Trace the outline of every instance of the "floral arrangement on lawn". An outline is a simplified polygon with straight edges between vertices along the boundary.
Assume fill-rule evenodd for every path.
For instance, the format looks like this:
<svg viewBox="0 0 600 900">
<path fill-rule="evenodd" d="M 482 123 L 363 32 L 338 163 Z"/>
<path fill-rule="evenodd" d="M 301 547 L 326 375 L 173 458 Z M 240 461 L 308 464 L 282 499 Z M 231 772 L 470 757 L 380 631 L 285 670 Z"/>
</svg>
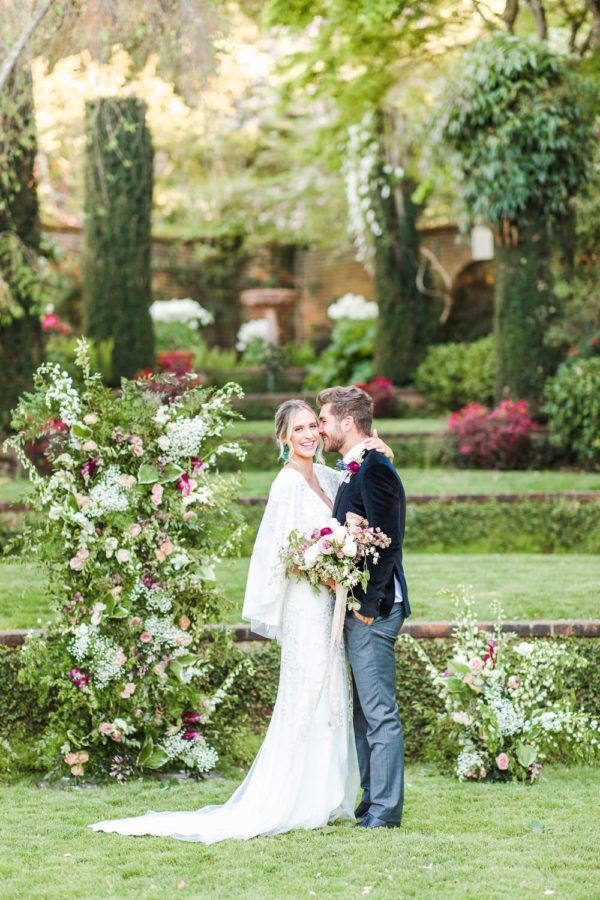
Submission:
<svg viewBox="0 0 600 900">
<path fill-rule="evenodd" d="M 455 758 L 455 775 L 462 780 L 509 780 L 536 781 L 546 758 L 559 755 L 571 762 L 586 762 L 597 756 L 600 744 L 598 723 L 583 710 L 576 708 L 568 683 L 569 673 L 586 665 L 585 661 L 564 642 L 557 640 L 521 641 L 513 634 L 503 631 L 500 611 L 492 635 L 478 628 L 470 596 L 466 593 L 456 604 L 457 622 L 453 634 L 454 648 L 444 670 L 438 670 L 418 643 L 408 635 L 401 635 L 401 639 L 409 641 L 424 664 L 445 707 L 438 723 Z"/>
<path fill-rule="evenodd" d="M 233 500 L 237 483 L 218 474 L 218 458 L 225 453 L 244 458 L 239 445 L 223 440 L 224 429 L 236 415 L 229 402 L 242 391 L 234 383 L 214 392 L 200 387 L 194 378 L 167 376 L 124 381 L 118 394 L 103 386 L 98 375 L 91 375 L 85 339 L 77 342 L 77 360 L 83 372 L 83 389 L 76 389 L 69 375 L 54 364 L 45 363 L 36 372 L 33 392 L 24 394 L 13 416 L 14 437 L 5 442 L 16 451 L 34 486 L 30 502 L 39 514 L 27 539 L 29 552 L 35 553 L 46 569 L 58 618 L 41 637 L 30 637 L 24 648 L 23 678 L 39 688 L 52 712 L 38 751 L 57 774 L 113 776 L 121 780 L 145 768 L 178 767 L 200 774 L 213 769 L 218 756 L 211 742 L 211 717 L 243 672 L 244 662 L 230 671 L 219 685 L 212 684 L 210 652 L 206 653 L 205 621 L 217 613 L 222 600 L 215 588 L 214 563 L 234 552 L 243 527 Z M 43 433 L 51 471 L 41 475 L 25 455 L 24 447 Z"/>
</svg>

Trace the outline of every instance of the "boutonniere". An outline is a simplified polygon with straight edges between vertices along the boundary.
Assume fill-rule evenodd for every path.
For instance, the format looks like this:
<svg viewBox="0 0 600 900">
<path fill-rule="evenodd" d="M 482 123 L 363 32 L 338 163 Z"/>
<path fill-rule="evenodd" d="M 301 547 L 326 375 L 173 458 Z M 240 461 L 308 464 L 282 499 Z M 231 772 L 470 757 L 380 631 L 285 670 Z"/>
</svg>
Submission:
<svg viewBox="0 0 600 900">
<path fill-rule="evenodd" d="M 353 458 L 352 455 L 347 462 L 340 460 L 336 463 L 336 468 L 347 472 L 351 475 L 357 474 L 362 464 L 365 450 L 361 449 Z"/>
</svg>

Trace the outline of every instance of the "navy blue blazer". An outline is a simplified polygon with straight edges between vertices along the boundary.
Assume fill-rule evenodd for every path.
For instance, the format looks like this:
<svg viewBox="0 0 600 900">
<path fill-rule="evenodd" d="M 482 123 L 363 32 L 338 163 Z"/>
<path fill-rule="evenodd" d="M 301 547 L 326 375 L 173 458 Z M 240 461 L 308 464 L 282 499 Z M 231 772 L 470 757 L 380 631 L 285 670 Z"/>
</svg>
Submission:
<svg viewBox="0 0 600 900">
<path fill-rule="evenodd" d="M 402 591 L 402 606 L 405 619 L 411 612 L 408 596 L 408 591 L 402 563 L 402 544 L 405 530 L 406 508 L 406 496 L 401 480 L 391 462 L 379 451 L 367 451 L 358 472 L 340 485 L 335 500 L 332 515 L 343 524 L 347 512 L 353 512 L 367 519 L 371 526 L 378 527 L 391 538 L 390 547 L 378 551 L 380 555 L 376 565 L 369 561 L 370 578 L 365 591 L 359 586 L 354 589 L 355 596 L 361 603 L 360 613 L 366 617 L 388 616 L 395 601 L 395 584 L 394 575 L 397 575 Z"/>
</svg>

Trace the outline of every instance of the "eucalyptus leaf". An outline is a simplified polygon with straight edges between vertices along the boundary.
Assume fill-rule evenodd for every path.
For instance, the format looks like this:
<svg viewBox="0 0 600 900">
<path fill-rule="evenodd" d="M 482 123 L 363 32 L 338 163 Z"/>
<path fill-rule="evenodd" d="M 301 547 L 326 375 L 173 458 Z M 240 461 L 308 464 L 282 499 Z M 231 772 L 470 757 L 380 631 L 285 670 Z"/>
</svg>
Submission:
<svg viewBox="0 0 600 900">
<path fill-rule="evenodd" d="M 157 467 L 147 464 L 143 464 L 138 471 L 137 479 L 139 484 L 150 484 L 158 482 L 159 478 Z"/>
</svg>

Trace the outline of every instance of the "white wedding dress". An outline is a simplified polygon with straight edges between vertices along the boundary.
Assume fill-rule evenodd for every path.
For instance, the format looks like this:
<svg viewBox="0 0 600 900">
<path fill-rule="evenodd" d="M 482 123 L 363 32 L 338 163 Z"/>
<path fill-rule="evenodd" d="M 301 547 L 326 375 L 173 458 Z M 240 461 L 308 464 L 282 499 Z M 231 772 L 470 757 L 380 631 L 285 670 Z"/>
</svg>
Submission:
<svg viewBox="0 0 600 900">
<path fill-rule="evenodd" d="M 225 804 L 208 806 L 195 811 L 150 812 L 138 817 L 105 821 L 89 826 L 95 830 L 130 835 L 156 835 L 210 844 L 227 839 L 248 839 L 258 835 L 271 835 L 295 829 L 314 829 L 338 818 L 352 818 L 359 780 L 352 724 L 351 699 L 343 642 L 333 662 L 338 690 L 341 684 L 342 701 L 332 705 L 328 689 L 331 678 L 330 640 L 334 600 L 325 587 L 317 595 L 305 581 L 285 578 L 278 556 L 292 528 L 308 531 L 323 524 L 332 516 L 328 505 L 311 489 L 299 471 L 287 466 L 277 475 L 272 486 L 250 563 L 243 616 L 251 621 L 252 631 L 281 640 L 281 669 L 276 703 L 265 740 L 244 781 Z M 339 472 L 315 463 L 315 472 L 325 493 L 333 500 L 340 480 Z"/>
</svg>

